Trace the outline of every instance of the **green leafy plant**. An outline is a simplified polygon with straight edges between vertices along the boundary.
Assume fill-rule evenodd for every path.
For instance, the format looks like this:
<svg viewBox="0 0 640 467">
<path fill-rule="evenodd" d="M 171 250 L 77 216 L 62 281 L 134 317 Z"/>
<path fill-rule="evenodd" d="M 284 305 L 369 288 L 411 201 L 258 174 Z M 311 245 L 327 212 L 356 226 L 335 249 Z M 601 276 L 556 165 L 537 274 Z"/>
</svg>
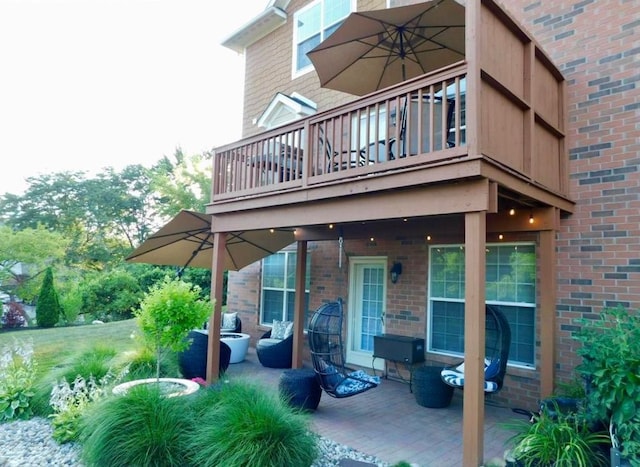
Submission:
<svg viewBox="0 0 640 467">
<path fill-rule="evenodd" d="M 4 422 L 19 419 L 27 419 L 32 416 L 31 400 L 34 395 L 33 387 L 36 373 L 36 364 L 33 354 L 33 344 L 29 342 L 21 342 L 15 339 L 12 345 L 5 344 L 0 355 L 0 422 Z"/>
<path fill-rule="evenodd" d="M 553 417 L 542 414 L 534 416 L 533 422 L 520 420 L 507 424 L 509 428 L 518 431 L 508 440 L 514 444 L 510 452 L 520 466 L 528 467 L 543 466 L 566 467 L 582 467 L 605 466 L 607 460 L 598 447 L 609 444 L 609 438 L 607 432 L 592 432 L 587 422 L 580 412 L 573 414 L 563 414 L 557 407 L 553 412 L 557 415 Z"/>
<path fill-rule="evenodd" d="M 168 467 L 190 465 L 187 460 L 186 435 L 195 428 L 194 421 L 186 407 L 186 397 L 167 398 L 162 395 L 157 387 L 149 385 L 141 385 L 131 389 L 121 396 L 104 398 L 87 407 L 80 419 L 81 456 L 87 466 L 111 467 L 128 466 L 164 466 Z"/>
<path fill-rule="evenodd" d="M 175 352 L 183 351 L 189 344 L 186 338 L 190 330 L 200 327 L 206 321 L 212 310 L 212 304 L 210 300 L 201 296 L 199 287 L 177 279 L 171 279 L 167 277 L 163 282 L 152 287 L 142 300 L 140 307 L 135 313 L 138 324 L 149 345 L 155 349 L 157 358 L 156 377 L 160 378 L 160 365 L 163 349 L 168 349 Z"/>
<path fill-rule="evenodd" d="M 599 422 L 610 426 L 613 447 L 619 444 L 623 457 L 634 459 L 640 458 L 640 317 L 619 307 L 614 309 L 606 309 L 594 320 L 581 319 L 582 328 L 573 336 L 582 344 L 577 353 L 584 359 L 577 369 L 587 382 L 587 412 L 592 422 Z"/>
<path fill-rule="evenodd" d="M 58 295 L 54 287 L 52 267 L 48 267 L 45 272 L 40 292 L 38 298 L 36 308 L 36 318 L 38 326 L 44 328 L 49 328 L 55 326 L 64 314 L 64 313 L 59 301 Z"/>
<path fill-rule="evenodd" d="M 212 389 L 197 392 L 195 404 L 198 408 L 195 412 L 200 414 L 193 417 L 198 420 L 195 430 L 188 435 L 192 464 L 204 467 L 210 467 L 222 465 L 237 466 L 310 466 L 318 455 L 317 438 L 309 430 L 309 419 L 307 414 L 290 409 L 284 400 L 273 393 L 245 380 L 235 380 Z"/>
<path fill-rule="evenodd" d="M 132 309 L 138 305 L 143 295 L 137 279 L 132 273 L 122 269 L 114 269 L 107 272 L 103 272 L 86 278 L 81 287 L 82 292 L 82 311 L 99 320 L 108 321 L 128 319 L 132 317 Z"/>
<path fill-rule="evenodd" d="M 90 404 L 106 396 L 112 385 L 120 381 L 126 370 L 117 375 L 110 371 L 98 381 L 92 376 L 86 379 L 78 375 L 70 385 L 64 378 L 54 386 L 51 392 L 50 403 L 53 409 L 53 414 L 51 415 L 53 431 L 53 438 L 60 443 L 75 441 L 79 438 L 79 425 L 81 416 Z"/>
</svg>

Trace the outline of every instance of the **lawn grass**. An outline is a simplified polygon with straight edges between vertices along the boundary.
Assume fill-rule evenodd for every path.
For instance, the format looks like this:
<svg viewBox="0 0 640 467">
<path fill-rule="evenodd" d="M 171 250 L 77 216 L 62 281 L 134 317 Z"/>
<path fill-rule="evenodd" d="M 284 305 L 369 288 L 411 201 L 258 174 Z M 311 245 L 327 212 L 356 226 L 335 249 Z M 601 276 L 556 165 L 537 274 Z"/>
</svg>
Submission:
<svg viewBox="0 0 640 467">
<path fill-rule="evenodd" d="M 115 347 L 120 352 L 136 349 L 137 342 L 130 337 L 138 328 L 135 319 L 128 320 L 99 324 L 51 328 L 45 329 L 34 328 L 0 332 L 0 349 L 6 344 L 12 344 L 14 338 L 20 341 L 30 340 L 33 342 L 35 359 L 38 366 L 38 374 L 44 374 L 57 367 L 64 364 L 72 357 L 93 348 L 100 343 Z"/>
</svg>

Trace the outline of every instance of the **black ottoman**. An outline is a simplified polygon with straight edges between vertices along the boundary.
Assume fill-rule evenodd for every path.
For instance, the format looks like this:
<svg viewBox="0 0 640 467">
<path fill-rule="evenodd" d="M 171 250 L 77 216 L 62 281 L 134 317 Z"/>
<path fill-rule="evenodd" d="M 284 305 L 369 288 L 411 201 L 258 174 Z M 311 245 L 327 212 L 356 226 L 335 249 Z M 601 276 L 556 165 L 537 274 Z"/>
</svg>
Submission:
<svg viewBox="0 0 640 467">
<path fill-rule="evenodd" d="M 305 368 L 301 369 L 289 369 L 282 372 L 279 382 L 279 389 L 280 393 L 288 402 L 291 407 L 298 408 L 309 411 L 313 411 L 317 409 L 321 397 L 322 391 L 316 377 L 314 370 Z"/>
<path fill-rule="evenodd" d="M 451 402 L 454 388 L 448 385 L 442 381 L 440 374 L 443 367 L 437 366 L 424 366 L 416 369 L 413 373 L 413 392 L 417 403 L 422 406 L 432 408 L 441 408 L 448 407 Z"/>
</svg>

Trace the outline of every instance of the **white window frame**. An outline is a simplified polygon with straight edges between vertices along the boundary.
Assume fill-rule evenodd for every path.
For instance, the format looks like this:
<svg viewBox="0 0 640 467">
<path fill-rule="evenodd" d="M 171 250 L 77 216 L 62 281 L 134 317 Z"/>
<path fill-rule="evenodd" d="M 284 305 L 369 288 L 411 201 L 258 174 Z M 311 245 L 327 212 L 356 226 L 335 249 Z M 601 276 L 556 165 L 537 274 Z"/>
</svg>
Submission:
<svg viewBox="0 0 640 467">
<path fill-rule="evenodd" d="M 431 278 L 434 277 L 432 270 L 433 266 L 431 250 L 439 248 L 459 248 L 464 250 L 464 245 L 460 244 L 443 244 L 429 246 L 429 269 L 427 307 L 428 311 L 427 324 L 428 322 L 426 339 L 428 352 L 436 354 L 458 357 L 462 357 L 463 353 L 434 349 L 432 341 L 432 306 L 434 301 L 456 303 L 463 303 L 465 298 L 451 298 L 436 296 L 432 295 Z M 537 340 L 537 331 L 536 320 L 537 303 L 525 302 L 499 301 L 486 299 L 486 303 L 490 305 L 518 307 L 519 308 L 531 308 L 533 327 L 531 339 L 534 347 L 533 352 L 533 360 L 529 362 L 516 361 L 510 358 L 509 362 L 509 366 L 527 369 L 532 369 L 536 367 L 537 361 L 537 353 L 535 348 L 535 344 Z M 487 243 L 487 248 L 498 247 L 504 247 L 533 246 L 534 254 L 536 251 L 536 245 L 532 242 L 516 242 L 512 243 Z M 537 291 L 534 289 L 534 300 L 537 300 Z M 537 269 L 537 255 L 536 257 L 536 271 Z M 537 287 L 536 280 L 533 287 Z M 512 328 L 512 335 L 516 334 Z"/>
<path fill-rule="evenodd" d="M 264 319 L 264 305 L 265 301 L 264 296 L 265 290 L 278 291 L 284 294 L 283 307 L 279 320 L 287 320 L 286 312 L 287 298 L 287 293 L 295 293 L 295 283 L 293 288 L 287 286 L 287 273 L 289 264 L 293 255 L 297 258 L 297 250 L 286 250 L 275 253 L 270 256 L 281 255 L 285 255 L 283 286 L 282 288 L 276 287 L 265 287 L 264 273 L 265 269 L 264 264 L 264 259 L 262 260 L 260 290 L 260 299 L 259 316 L 260 324 L 266 326 L 271 326 L 273 322 L 266 322 Z M 308 302 L 308 295 L 310 291 L 309 287 L 305 287 L 306 302 Z M 310 255 L 307 255 L 307 271 L 309 271 L 310 263 Z M 310 279 L 308 273 L 307 275 L 307 283 Z"/>
<path fill-rule="evenodd" d="M 316 0 L 297 11 L 294 15 L 293 20 L 293 34 L 292 57 L 292 80 L 299 77 L 314 70 L 313 64 L 298 69 L 298 46 L 300 41 L 298 37 L 298 20 L 299 16 L 308 10 L 317 6 L 320 5 L 320 42 L 327 38 L 324 35 L 324 31 L 328 28 L 343 21 L 346 17 L 346 16 L 331 24 L 324 25 L 322 23 L 324 16 L 324 12 L 325 0 Z M 357 0 L 350 0 L 349 12 L 353 12 L 356 11 L 357 5 Z"/>
</svg>

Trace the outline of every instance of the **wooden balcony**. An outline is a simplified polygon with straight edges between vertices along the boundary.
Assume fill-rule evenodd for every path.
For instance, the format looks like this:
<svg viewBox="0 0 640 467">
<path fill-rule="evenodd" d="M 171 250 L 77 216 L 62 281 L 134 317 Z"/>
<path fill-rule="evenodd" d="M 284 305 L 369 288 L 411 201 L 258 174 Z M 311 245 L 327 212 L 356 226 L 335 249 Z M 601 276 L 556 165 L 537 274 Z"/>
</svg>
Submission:
<svg viewBox="0 0 640 467">
<path fill-rule="evenodd" d="M 263 208 L 311 208 L 317 203 L 344 202 L 346 197 L 438 186 L 472 180 L 486 180 L 497 197 L 481 206 L 462 203 L 450 213 L 480 210 L 497 211 L 499 202 L 521 204 L 528 208 L 551 207 L 570 212 L 574 206 L 568 196 L 568 157 L 565 145 L 564 81 L 562 75 L 527 34 L 490 0 L 481 5 L 481 40 L 467 44 L 467 60 L 405 82 L 338 107 L 252 137 L 216 149 L 213 164 L 213 192 L 208 211 L 215 216 L 236 216 Z M 247 220 L 231 224 L 227 227 L 259 228 Z M 305 223 L 290 217 L 289 225 L 301 225 Z"/>
</svg>

